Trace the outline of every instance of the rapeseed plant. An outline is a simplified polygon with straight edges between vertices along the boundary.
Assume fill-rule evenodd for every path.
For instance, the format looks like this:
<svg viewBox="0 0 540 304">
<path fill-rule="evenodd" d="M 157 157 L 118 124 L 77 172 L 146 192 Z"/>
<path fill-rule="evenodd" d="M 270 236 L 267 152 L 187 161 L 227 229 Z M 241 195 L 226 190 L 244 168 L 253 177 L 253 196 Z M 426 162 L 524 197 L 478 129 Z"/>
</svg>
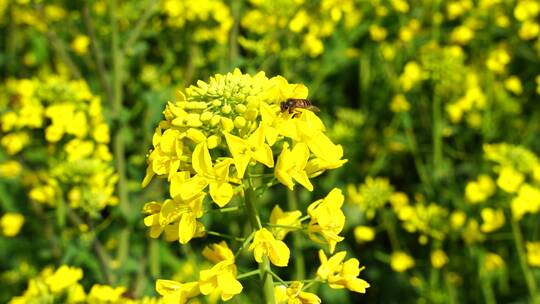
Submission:
<svg viewBox="0 0 540 304">
<path fill-rule="evenodd" d="M 176 241 L 184 245 L 194 238 L 205 237 L 209 234 L 225 237 L 223 233 L 209 231 L 201 220 L 212 210 L 244 210 L 246 219 L 251 223 L 251 233 L 243 238 L 243 244 L 233 252 L 225 241 L 206 247 L 202 254 L 215 264 L 212 268 L 200 271 L 198 281 L 187 283 L 158 279 L 156 288 L 166 303 L 184 302 L 200 294 L 207 295 L 217 290 L 224 302 L 241 293 L 244 287 L 239 280 L 254 275 L 259 275 L 264 285 L 264 295 L 267 303 L 275 303 L 275 293 L 281 293 L 281 288 L 274 290 L 273 277 L 281 281 L 272 270 L 271 264 L 280 267 L 287 267 L 293 254 L 284 240 L 287 233 L 297 233 L 305 230 L 310 239 L 317 243 L 326 244 L 330 253 L 343 238 L 340 234 L 344 227 L 345 216 L 341 209 L 344 199 L 340 189 L 334 188 L 327 196 L 312 203 L 303 218 L 301 210 L 283 211 L 280 206 L 275 205 L 268 221 L 261 218 L 256 194 L 280 183 L 293 192 L 297 183 L 312 192 L 314 187 L 310 179 L 328 170 L 340 167 L 345 163 L 342 147 L 333 143 L 325 134 L 324 124 L 311 110 L 300 108 L 284 111 L 280 110 L 280 103 L 290 98 L 307 98 L 308 90 L 303 84 L 291 84 L 281 76 L 269 78 L 262 72 L 252 76 L 237 69 L 232 73 L 215 75 L 209 82 L 198 81 L 196 86 L 190 86 L 184 92 L 178 91 L 176 102 L 169 102 L 163 112 L 165 119 L 160 122 L 153 137 L 153 148 L 148 155 L 148 169 L 142 185 L 147 185 L 154 176 L 168 180 L 171 198 L 162 203 L 154 202 L 147 203 L 142 211 L 148 214 L 144 221 L 150 229 L 150 236 L 155 238 L 164 232 L 166 241 Z M 363 293 L 369 284 L 357 277 L 360 271 L 357 260 L 353 259 L 340 266 L 342 258 L 319 277 L 335 288 L 339 286 Z M 259 266 L 258 270 L 237 275 L 237 258 L 244 248 L 248 247 Z M 302 281 L 283 285 L 289 298 L 305 297 L 309 301 L 317 302 L 318 297 L 302 291 Z M 326 264 L 325 255 L 321 251 L 321 263 Z"/>
</svg>

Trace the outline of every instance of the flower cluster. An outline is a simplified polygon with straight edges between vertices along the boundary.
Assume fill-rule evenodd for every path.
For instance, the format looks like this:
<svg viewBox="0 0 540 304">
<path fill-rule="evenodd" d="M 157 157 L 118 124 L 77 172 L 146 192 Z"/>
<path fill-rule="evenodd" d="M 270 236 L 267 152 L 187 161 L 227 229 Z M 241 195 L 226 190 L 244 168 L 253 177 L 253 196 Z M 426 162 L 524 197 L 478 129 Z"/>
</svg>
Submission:
<svg viewBox="0 0 540 304">
<path fill-rule="evenodd" d="M 304 54 L 313 57 L 320 56 L 325 50 L 324 39 L 330 36 L 341 23 L 349 30 L 359 23 L 362 14 L 357 10 L 355 1 L 343 1 L 327 0 L 321 1 L 315 5 L 307 5 L 302 1 L 265 1 L 250 1 L 251 5 L 241 20 L 241 24 L 247 33 L 245 37 L 241 37 L 239 41 L 244 48 L 259 55 L 266 55 L 270 52 L 283 52 L 288 58 L 296 58 Z M 287 43 L 285 37 L 281 37 L 280 32 L 289 32 L 288 41 L 291 37 L 298 43 L 294 44 Z"/>
<path fill-rule="evenodd" d="M 2 152 L 7 157 L 11 158 L 10 163 L 18 161 L 24 184 L 29 191 L 29 196 L 33 201 L 53 206 L 58 204 L 59 199 L 67 200 L 72 208 L 80 208 L 89 213 L 94 213 L 110 205 L 115 205 L 117 200 L 113 194 L 116 182 L 116 178 L 111 162 L 112 156 L 108 147 L 110 139 L 109 128 L 103 117 L 101 103 L 99 97 L 93 96 L 83 81 L 66 81 L 58 77 L 50 77 L 45 81 L 25 79 L 15 80 L 8 80 L 0 97 L 0 128 Z M 35 156 L 37 151 L 43 151 L 41 158 Z"/>
<path fill-rule="evenodd" d="M 325 198 L 315 201 L 309 206 L 305 218 L 300 210 L 283 211 L 279 205 L 275 205 L 267 222 L 260 219 L 253 200 L 256 193 L 280 183 L 292 192 L 298 183 L 310 192 L 315 189 L 310 179 L 330 169 L 338 168 L 345 163 L 342 147 L 333 143 L 327 136 L 322 122 L 311 110 L 300 107 L 282 110 L 280 104 L 290 98 L 305 99 L 308 93 L 307 87 L 299 84 L 290 84 L 280 76 L 269 78 L 262 72 L 255 75 L 243 74 L 238 69 L 225 75 L 217 74 L 207 83 L 202 81 L 177 94 L 176 102 L 169 102 L 163 113 L 165 118 L 159 124 L 153 138 L 153 148 L 148 155 L 148 170 L 142 185 L 147 185 L 154 176 L 165 178 L 169 183 L 170 198 L 161 203 L 152 201 L 144 206 L 143 212 L 147 214 L 144 222 L 150 229 L 150 237 L 158 238 L 163 232 L 167 241 L 177 241 L 184 245 L 196 237 L 204 237 L 209 234 L 221 236 L 203 225 L 204 218 L 212 212 L 244 209 L 253 229 L 235 255 L 225 242 L 207 247 L 202 254 L 215 264 L 211 269 L 200 271 L 198 282 L 185 283 L 160 279 L 155 286 L 166 302 L 182 303 L 192 297 L 218 290 L 222 300 L 228 300 L 242 291 L 242 285 L 236 280 L 237 270 L 235 258 L 245 247 L 251 251 L 256 262 L 260 264 L 260 272 L 270 272 L 268 262 L 281 268 L 288 265 L 291 251 L 284 240 L 289 232 L 306 231 L 310 239 L 318 243 L 327 244 L 331 253 L 343 237 L 339 235 L 345 224 L 345 215 L 341 209 L 344 199 L 340 189 L 334 188 Z M 359 272 L 347 273 L 347 280 L 353 280 Z M 287 287 L 298 295 L 302 287 Z M 348 286 L 352 290 L 365 293 L 365 289 Z M 303 224 L 308 218 L 310 223 Z"/>
<path fill-rule="evenodd" d="M 94 284 L 87 293 L 79 281 L 83 278 L 83 272 L 80 268 L 63 265 L 55 269 L 50 267 L 45 269 L 36 277 L 29 280 L 27 288 L 21 296 L 17 296 L 12 298 L 9 303 L 14 304 L 47 303 L 67 303 L 76 304 L 80 303 L 99 304 L 107 303 L 114 304 L 126 303 L 127 304 L 156 304 L 160 303 L 159 299 L 146 297 L 139 300 L 134 300 L 124 295 L 127 289 L 124 287 L 114 287 L 107 285 Z"/>
<path fill-rule="evenodd" d="M 227 44 L 229 32 L 234 22 L 231 15 L 230 9 L 222 0 L 215 0 L 193 1 L 194 0 L 182 1 L 167 0 L 161 2 L 161 9 L 166 18 L 167 25 L 174 28 L 189 27 L 193 27 L 194 29 L 192 34 L 195 42 L 203 42 L 215 40 L 219 44 Z"/>
</svg>

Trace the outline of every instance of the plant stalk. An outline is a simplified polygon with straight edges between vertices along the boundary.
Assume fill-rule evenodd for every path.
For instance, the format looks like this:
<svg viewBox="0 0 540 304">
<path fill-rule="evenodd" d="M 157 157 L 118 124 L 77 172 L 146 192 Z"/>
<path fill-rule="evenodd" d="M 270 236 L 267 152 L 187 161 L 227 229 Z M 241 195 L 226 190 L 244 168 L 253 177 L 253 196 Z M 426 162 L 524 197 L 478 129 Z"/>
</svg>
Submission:
<svg viewBox="0 0 540 304">
<path fill-rule="evenodd" d="M 511 218 L 512 234 L 513 232 L 515 244 L 518 255 L 519 260 L 526 283 L 530 296 L 530 303 L 536 304 L 540 304 L 540 296 L 537 292 L 537 288 L 535 280 L 533 274 L 528 266 L 527 262 L 527 258 L 523 246 L 523 238 L 521 230 L 518 223 L 515 219 Z"/>
<path fill-rule="evenodd" d="M 264 256 L 262 263 L 259 264 L 260 278 L 263 284 L 263 288 L 265 303 L 270 304 L 275 304 L 274 291 L 274 284 L 273 279 L 271 273 L 271 268 L 270 263 L 268 257 Z M 250 221 L 253 231 L 261 230 L 262 225 L 254 204 L 255 194 L 253 189 L 251 185 L 247 185 L 245 192 L 245 199 L 246 213 Z"/>
</svg>

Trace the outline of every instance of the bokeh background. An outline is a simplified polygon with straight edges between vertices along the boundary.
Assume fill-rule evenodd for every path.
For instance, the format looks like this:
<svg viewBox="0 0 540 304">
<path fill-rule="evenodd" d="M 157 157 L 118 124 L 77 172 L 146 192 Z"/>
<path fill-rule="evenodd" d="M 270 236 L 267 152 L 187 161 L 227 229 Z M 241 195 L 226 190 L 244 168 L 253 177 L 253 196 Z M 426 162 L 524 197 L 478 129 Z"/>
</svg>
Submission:
<svg viewBox="0 0 540 304">
<path fill-rule="evenodd" d="M 344 188 L 347 220 L 339 250 L 346 250 L 367 267 L 360 276 L 372 285 L 364 296 L 322 286 L 313 290 L 327 303 L 495 303 L 499 302 L 528 303 L 540 302 L 540 95 L 540 0 L 387 0 L 274 0 L 228 1 L 214 0 L 68 1 L 0 0 L 0 303 L 25 292 L 29 280 L 64 264 L 80 267 L 84 273 L 81 282 L 86 291 L 98 283 L 124 288 L 115 291 L 129 298 L 155 297 L 155 278 L 189 279 L 198 269 L 200 244 L 181 245 L 148 238 L 141 211 L 143 203 L 167 197 L 166 183 L 156 179 L 146 189 L 141 187 L 153 133 L 167 102 L 174 99 L 175 92 L 217 73 L 227 73 L 238 67 L 245 73 L 265 72 L 269 76 L 281 75 L 291 82 L 305 84 L 309 89 L 309 99 L 317 106 L 333 141 L 343 145 L 347 164 L 314 180 L 316 192 L 298 191 L 300 205 L 305 206 L 334 187 Z M 291 259 L 304 259 L 307 274 L 315 272 L 316 256 L 293 255 Z M 266 194 L 265 200 L 277 202 L 286 199 L 285 191 Z M 232 302 L 256 301 L 258 295 L 246 293 Z M 216 225 L 233 225 L 226 218 L 212 218 Z M 218 300 L 201 298 L 200 302 L 214 302 Z"/>
</svg>

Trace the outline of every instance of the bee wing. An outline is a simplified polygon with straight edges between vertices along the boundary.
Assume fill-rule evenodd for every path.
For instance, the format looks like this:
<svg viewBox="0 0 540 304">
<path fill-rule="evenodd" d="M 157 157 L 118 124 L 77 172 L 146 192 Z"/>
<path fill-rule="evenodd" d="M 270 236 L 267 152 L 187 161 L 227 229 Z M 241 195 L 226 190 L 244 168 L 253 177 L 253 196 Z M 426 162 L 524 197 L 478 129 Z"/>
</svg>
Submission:
<svg viewBox="0 0 540 304">
<path fill-rule="evenodd" d="M 320 109 L 317 107 L 312 105 L 307 108 L 313 112 L 320 112 Z"/>
</svg>

